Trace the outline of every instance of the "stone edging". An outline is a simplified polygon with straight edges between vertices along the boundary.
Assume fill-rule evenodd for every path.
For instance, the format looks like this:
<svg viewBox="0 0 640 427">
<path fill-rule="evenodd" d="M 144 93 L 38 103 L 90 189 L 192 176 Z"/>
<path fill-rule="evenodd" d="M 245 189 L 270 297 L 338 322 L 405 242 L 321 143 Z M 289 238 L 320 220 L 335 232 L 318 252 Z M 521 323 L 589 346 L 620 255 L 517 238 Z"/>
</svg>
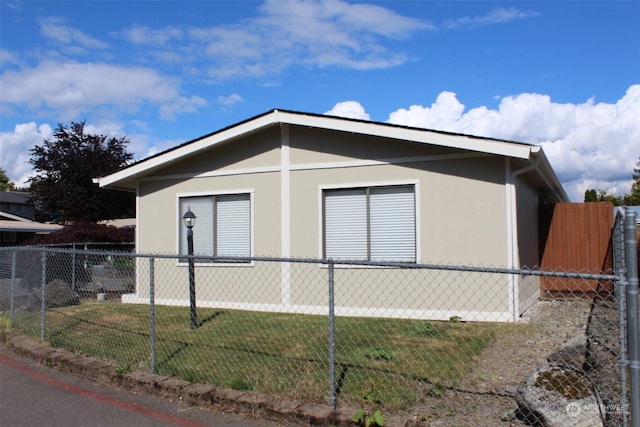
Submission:
<svg viewBox="0 0 640 427">
<path fill-rule="evenodd" d="M 151 394 L 163 397 L 180 399 L 194 405 L 270 419 L 314 426 L 354 426 L 352 419 L 358 409 L 345 407 L 334 409 L 329 405 L 305 403 L 279 399 L 272 396 L 250 391 L 243 391 L 221 388 L 204 383 L 194 384 L 178 378 L 153 374 L 137 370 L 122 374 L 116 374 L 117 366 L 93 357 L 80 356 L 62 349 L 57 349 L 22 336 L 11 336 L 5 343 L 15 353 L 29 358 L 42 364 L 101 383 L 109 383 L 129 390 Z M 385 417 L 385 426 L 389 427 L 412 426 L 416 424 L 413 420 L 404 421 L 398 417 Z"/>
</svg>

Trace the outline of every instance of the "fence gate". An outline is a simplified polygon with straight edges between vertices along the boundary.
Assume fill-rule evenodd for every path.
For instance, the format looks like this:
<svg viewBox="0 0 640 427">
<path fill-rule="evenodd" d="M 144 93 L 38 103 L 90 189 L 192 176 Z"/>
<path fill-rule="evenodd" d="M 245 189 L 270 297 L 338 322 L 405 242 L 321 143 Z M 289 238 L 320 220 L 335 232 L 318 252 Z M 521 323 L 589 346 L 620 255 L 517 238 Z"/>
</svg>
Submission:
<svg viewBox="0 0 640 427">
<path fill-rule="evenodd" d="M 540 218 L 540 229 L 541 269 L 548 271 L 574 271 L 582 273 L 599 274 L 612 269 L 610 255 L 611 231 L 613 224 L 613 204 L 609 202 L 599 202 L 595 203 L 566 203 L 542 206 Z M 550 277 L 541 279 L 541 296 L 547 299 L 574 293 L 593 295 L 597 293 L 612 293 L 611 285 L 593 280 L 576 281 L 571 279 L 556 277 Z"/>
</svg>

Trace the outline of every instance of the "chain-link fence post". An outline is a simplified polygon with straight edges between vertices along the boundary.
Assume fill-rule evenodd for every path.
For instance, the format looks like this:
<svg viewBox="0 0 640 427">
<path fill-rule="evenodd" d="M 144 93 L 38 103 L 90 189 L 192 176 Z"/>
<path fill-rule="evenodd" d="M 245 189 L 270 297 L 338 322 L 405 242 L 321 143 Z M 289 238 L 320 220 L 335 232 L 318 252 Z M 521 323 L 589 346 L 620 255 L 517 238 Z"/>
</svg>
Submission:
<svg viewBox="0 0 640 427">
<path fill-rule="evenodd" d="M 640 325 L 638 301 L 639 293 L 638 266 L 637 228 L 636 213 L 628 210 L 625 216 L 625 235 L 627 278 L 627 313 L 628 319 L 627 326 L 628 354 L 630 385 L 630 401 L 631 423 L 632 427 L 640 427 L 640 345 L 639 341 Z"/>
<path fill-rule="evenodd" d="M 155 312 L 155 282 L 154 278 L 155 274 L 154 270 L 155 266 L 154 258 L 150 257 L 149 260 L 149 305 L 150 327 L 150 370 L 154 375 L 156 372 L 156 335 Z"/>
<path fill-rule="evenodd" d="M 15 251 L 12 254 L 11 278 L 10 291 L 10 317 L 12 321 L 14 319 L 15 309 L 15 299 L 16 277 L 16 257 L 17 255 Z"/>
<path fill-rule="evenodd" d="M 72 291 L 75 293 L 73 294 L 77 293 L 76 274 L 76 255 L 77 257 L 76 249 L 76 245 L 77 244 L 73 243 L 72 248 L 73 249 L 72 256 Z"/>
<path fill-rule="evenodd" d="M 47 255 L 45 251 L 43 251 L 41 257 L 41 315 L 41 325 L 40 338 L 43 343 L 45 341 L 46 333 L 46 289 L 47 267 Z"/>
<path fill-rule="evenodd" d="M 613 264 L 614 272 L 619 278 L 615 285 L 614 293 L 616 298 L 618 311 L 620 353 L 619 358 L 620 362 L 621 394 L 621 402 L 628 402 L 628 391 L 627 368 L 626 361 L 628 360 L 627 345 L 627 281 L 625 261 L 625 218 L 624 213 L 619 212 L 616 216 L 612 235 L 613 257 Z M 629 415 L 626 411 L 622 417 L 623 427 L 627 427 Z"/>
<path fill-rule="evenodd" d="M 335 322 L 334 299 L 334 263 L 330 259 L 328 262 L 328 293 L 329 301 L 328 299 L 329 319 L 329 377 L 330 405 L 335 408 L 337 398 L 336 394 L 335 373 Z"/>
</svg>

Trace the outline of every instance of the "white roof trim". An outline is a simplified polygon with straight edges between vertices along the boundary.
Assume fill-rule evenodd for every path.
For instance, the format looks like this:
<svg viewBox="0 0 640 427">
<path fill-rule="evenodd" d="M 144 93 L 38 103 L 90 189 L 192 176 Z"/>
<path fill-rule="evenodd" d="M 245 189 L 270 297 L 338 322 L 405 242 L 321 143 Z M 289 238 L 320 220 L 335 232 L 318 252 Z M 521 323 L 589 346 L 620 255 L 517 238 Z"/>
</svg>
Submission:
<svg viewBox="0 0 640 427">
<path fill-rule="evenodd" d="M 375 122 L 354 122 L 330 116 L 307 116 L 283 112 L 278 112 L 283 118 L 279 121 L 294 125 L 305 126 L 382 137 L 442 146 L 524 159 L 528 159 L 533 146 L 517 143 L 485 138 L 439 132 L 425 129 L 397 127 Z"/>
<path fill-rule="evenodd" d="M 33 220 L 15 215 L 4 211 L 0 211 L 0 217 L 3 217 L 8 218 L 11 220 L 30 223 L 28 222 L 33 222 Z"/>
<path fill-rule="evenodd" d="M 538 151 L 540 147 L 518 143 L 485 138 L 439 132 L 425 129 L 410 128 L 374 122 L 357 121 L 338 117 L 313 115 L 302 113 L 274 110 L 270 112 L 212 134 L 138 163 L 114 173 L 103 177 L 95 178 L 94 182 L 104 187 L 145 174 L 150 171 L 171 162 L 177 161 L 184 157 L 212 147 L 220 143 L 257 131 L 262 128 L 278 123 L 311 127 L 422 143 L 523 159 L 529 159 L 532 152 Z"/>
<path fill-rule="evenodd" d="M 25 232 L 44 233 L 56 231 L 64 227 L 63 226 L 54 224 L 48 224 L 36 222 L 24 222 L 18 221 L 0 220 L 0 231 L 7 232 L 7 231 L 14 232 Z"/>
<path fill-rule="evenodd" d="M 164 164 L 178 160 L 183 157 L 209 148 L 227 140 L 233 139 L 248 133 L 254 132 L 259 129 L 277 122 L 273 120 L 273 113 L 272 113 L 238 125 L 206 137 L 197 140 L 178 148 L 136 164 L 107 176 L 94 179 L 101 187 L 104 187 L 122 180 L 136 176 L 164 165 Z"/>
</svg>

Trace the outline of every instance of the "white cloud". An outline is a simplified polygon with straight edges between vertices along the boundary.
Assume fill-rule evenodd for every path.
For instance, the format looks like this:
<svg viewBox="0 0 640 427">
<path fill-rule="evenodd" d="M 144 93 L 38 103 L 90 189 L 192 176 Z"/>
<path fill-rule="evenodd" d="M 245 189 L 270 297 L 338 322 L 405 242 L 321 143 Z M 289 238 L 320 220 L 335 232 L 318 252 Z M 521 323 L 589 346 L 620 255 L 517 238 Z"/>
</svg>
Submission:
<svg viewBox="0 0 640 427">
<path fill-rule="evenodd" d="M 199 109 L 207 105 L 207 101 L 205 99 L 198 96 L 193 96 L 191 97 L 181 97 L 174 99 L 171 103 L 167 103 L 161 106 L 159 111 L 160 113 L 160 117 L 166 120 L 174 120 L 177 114 L 190 113 L 194 113 Z"/>
<path fill-rule="evenodd" d="M 57 17 L 50 17 L 40 21 L 41 31 L 44 36 L 57 42 L 63 44 L 80 46 L 84 48 L 95 49 L 104 49 L 110 47 L 107 43 L 91 37 L 80 30 L 67 26 L 64 19 Z"/>
<path fill-rule="evenodd" d="M 21 59 L 13 52 L 3 48 L 0 48 L 0 64 L 6 69 L 9 64 L 16 65 L 21 65 L 22 63 Z"/>
<path fill-rule="evenodd" d="M 324 67 L 335 66 L 358 69 L 369 69 L 393 67 L 406 61 L 406 55 L 402 52 L 391 51 L 381 44 L 384 38 L 398 39 L 407 37 L 415 32 L 433 28 L 430 23 L 417 19 L 400 15 L 386 8 L 376 5 L 346 3 L 340 0 L 322 1 L 288 1 L 268 0 L 261 8 L 263 15 L 255 20 L 263 41 L 279 49 L 274 55 L 277 60 L 282 57 L 297 58 L 296 62 L 307 65 Z"/>
<path fill-rule="evenodd" d="M 509 22 L 519 19 L 523 19 L 540 16 L 538 12 L 526 12 L 511 6 L 510 8 L 500 8 L 494 9 L 482 16 L 467 16 L 455 19 L 445 21 L 443 27 L 448 29 L 473 28 L 478 26 L 491 25 Z"/>
<path fill-rule="evenodd" d="M 151 44 L 160 45 L 164 45 L 170 41 L 183 39 L 184 31 L 178 27 L 172 26 L 167 26 L 161 29 L 157 30 L 148 27 L 137 25 L 125 29 L 122 33 L 122 36 L 129 41 L 135 44 L 144 45 Z"/>
<path fill-rule="evenodd" d="M 364 120 L 371 120 L 369 115 L 361 104 L 355 101 L 346 101 L 338 103 L 330 110 L 323 114 L 334 116 L 350 118 Z"/>
<path fill-rule="evenodd" d="M 338 0 L 320 1 L 291 0 L 287 1 L 275 0 L 267 0 L 260 9 L 264 12 L 263 20 L 283 29 L 287 29 L 291 35 L 303 40 L 315 40 L 328 38 L 330 42 L 338 41 L 342 43 L 349 40 L 355 33 L 362 32 L 381 35 L 394 38 L 403 38 L 417 30 L 434 28 L 432 24 L 415 18 L 400 15 L 386 8 L 376 5 L 350 3 Z M 317 37 L 320 33 L 324 37 Z"/>
<path fill-rule="evenodd" d="M 445 130 L 454 126 L 460 119 L 465 107 L 457 99 L 455 93 L 449 92 L 441 92 L 431 107 L 425 107 L 418 105 L 413 105 L 408 109 L 400 109 L 390 114 L 389 118 L 389 122 L 404 125 L 424 128 Z"/>
<path fill-rule="evenodd" d="M 538 144 L 542 146 L 564 187 L 573 201 L 582 201 L 585 189 L 592 188 L 606 190 L 612 193 L 623 194 L 629 191 L 632 172 L 640 153 L 640 85 L 632 85 L 623 97 L 614 104 L 596 103 L 592 99 L 582 104 L 554 103 L 549 96 L 527 93 L 503 98 L 497 110 L 481 107 L 467 111 L 452 92 L 442 92 L 430 107 L 415 105 L 405 109 L 400 109 L 390 114 L 388 121 L 392 123 Z"/>
<path fill-rule="evenodd" d="M 29 162 L 30 158 L 30 150 L 36 145 L 41 145 L 45 139 L 50 139 L 53 135 L 53 129 L 47 124 L 37 125 L 34 121 L 29 123 L 17 124 L 11 132 L 6 132 L 0 133 L 0 167 L 6 171 L 8 176 L 18 187 L 25 186 L 26 182 L 34 174 L 32 166 Z"/>
<path fill-rule="evenodd" d="M 145 103 L 159 106 L 161 116 L 171 118 L 174 114 L 187 111 L 193 111 L 205 105 L 206 101 L 196 96 L 190 98 L 180 97 L 177 80 L 162 75 L 153 69 L 141 67 L 127 67 L 107 64 L 49 61 L 40 63 L 37 67 L 6 71 L 0 77 L 0 84 L 3 88 L 3 95 L 0 102 L 4 106 L 19 106 L 33 111 L 45 109 L 58 111 L 62 121 L 77 119 L 82 112 L 105 106 L 116 106 L 124 111 L 135 112 Z"/>
<path fill-rule="evenodd" d="M 407 61 L 408 55 L 404 52 L 384 46 L 385 41 L 405 38 L 419 31 L 432 29 L 433 25 L 428 22 L 407 16 L 403 16 L 379 5 L 356 4 L 338 0 L 321 1 L 313 0 L 268 0 L 259 7 L 257 16 L 226 25 L 191 27 L 167 27 L 160 29 L 139 26 L 129 27 L 122 32 L 123 37 L 136 45 L 144 46 L 145 50 L 140 52 L 141 56 L 187 67 L 197 64 L 196 70 L 201 69 L 209 77 L 217 82 L 234 78 L 275 76 L 291 66 L 318 67 L 339 67 L 363 70 L 394 67 Z"/>
<path fill-rule="evenodd" d="M 244 100 L 240 95 L 236 93 L 233 93 L 227 96 L 218 96 L 216 100 L 217 100 L 217 102 L 225 107 L 231 107 L 235 105 L 244 101 Z"/>
<path fill-rule="evenodd" d="M 37 145 L 42 145 L 45 139 L 52 139 L 54 135 L 54 130 L 51 125 L 44 123 L 39 125 L 34 122 L 29 122 L 16 125 L 12 131 L 0 133 L 0 167 L 6 171 L 9 178 L 16 183 L 18 187 L 25 186 L 29 178 L 35 175 L 33 167 L 29 162 L 31 155 L 30 150 Z M 132 134 L 125 132 L 122 123 L 108 121 L 107 122 L 85 123 L 85 131 L 89 134 L 102 135 L 119 138 L 124 137 L 128 140 L 127 151 L 133 154 L 135 159 L 139 160 L 170 148 L 185 141 L 172 140 L 153 141 L 148 133 L 136 133 Z M 144 123 L 134 122 L 133 126 L 144 127 Z"/>
</svg>

